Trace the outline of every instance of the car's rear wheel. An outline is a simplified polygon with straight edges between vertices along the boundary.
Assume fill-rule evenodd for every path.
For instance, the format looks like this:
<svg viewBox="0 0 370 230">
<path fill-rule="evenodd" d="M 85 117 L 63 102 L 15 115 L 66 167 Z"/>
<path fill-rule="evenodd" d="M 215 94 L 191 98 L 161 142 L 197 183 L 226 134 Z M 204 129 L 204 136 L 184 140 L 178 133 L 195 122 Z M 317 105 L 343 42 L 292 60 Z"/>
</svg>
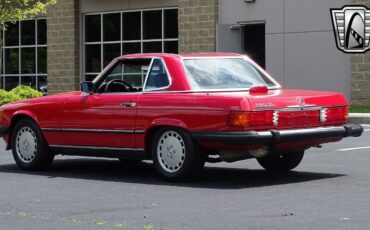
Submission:
<svg viewBox="0 0 370 230">
<path fill-rule="evenodd" d="M 202 154 L 198 151 L 198 147 L 196 143 L 194 143 L 190 135 L 184 130 L 177 128 L 163 128 L 158 130 L 154 137 L 154 142 L 152 149 L 153 161 L 156 169 L 159 173 L 167 178 L 175 180 L 184 180 L 189 179 L 197 174 L 204 167 L 205 159 Z"/>
<path fill-rule="evenodd" d="M 12 137 L 12 151 L 15 161 L 20 168 L 26 170 L 43 170 L 49 168 L 54 158 L 54 155 L 50 153 L 48 145 L 43 137 L 39 128 L 33 121 L 29 119 L 25 119 L 18 122 L 15 126 Z"/>
<path fill-rule="evenodd" d="M 261 158 L 257 158 L 257 160 L 262 167 L 269 171 L 281 171 L 279 172 L 289 171 L 297 167 L 303 158 L 304 154 L 304 150 L 300 150 L 298 151 L 279 154 L 272 154 Z"/>
</svg>

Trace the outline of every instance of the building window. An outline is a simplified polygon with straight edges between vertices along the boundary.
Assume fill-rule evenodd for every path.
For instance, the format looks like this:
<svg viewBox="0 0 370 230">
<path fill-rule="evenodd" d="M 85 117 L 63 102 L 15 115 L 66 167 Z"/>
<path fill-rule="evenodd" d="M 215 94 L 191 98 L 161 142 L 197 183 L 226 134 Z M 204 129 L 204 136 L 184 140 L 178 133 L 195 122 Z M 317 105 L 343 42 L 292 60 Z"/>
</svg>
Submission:
<svg viewBox="0 0 370 230">
<path fill-rule="evenodd" d="M 178 53 L 178 25 L 177 18 L 178 12 L 176 8 L 160 9 L 142 10 L 123 12 L 86 14 L 84 17 L 84 54 L 83 58 L 84 62 L 84 72 L 85 80 L 90 81 L 96 77 L 107 64 L 114 58 L 124 54 L 137 53 L 150 53 L 154 52 Z"/>
<path fill-rule="evenodd" d="M 10 90 L 20 84 L 26 85 L 39 90 L 47 84 L 47 44 L 46 23 L 46 19 L 37 19 L 33 20 L 26 20 L 13 23 L 6 23 L 7 29 L 3 33 L 2 55 L 1 84 L 1 89 Z"/>
</svg>

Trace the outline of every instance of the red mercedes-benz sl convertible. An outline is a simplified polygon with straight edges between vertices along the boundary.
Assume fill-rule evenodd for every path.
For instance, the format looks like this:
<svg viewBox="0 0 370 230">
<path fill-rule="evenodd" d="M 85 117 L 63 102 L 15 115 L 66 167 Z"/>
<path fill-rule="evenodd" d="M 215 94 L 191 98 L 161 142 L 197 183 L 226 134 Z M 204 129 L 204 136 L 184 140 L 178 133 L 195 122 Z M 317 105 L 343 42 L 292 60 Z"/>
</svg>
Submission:
<svg viewBox="0 0 370 230">
<path fill-rule="evenodd" d="M 125 55 L 115 59 L 91 82 L 82 82 L 81 91 L 69 92 L 8 104 L 0 107 L 0 131 L 18 166 L 26 170 L 41 170 L 50 167 L 55 154 L 110 157 L 118 158 L 123 161 L 138 161 L 144 159 L 152 159 L 158 172 L 167 178 L 181 179 L 196 175 L 206 162 L 231 162 L 255 157 L 266 170 L 287 171 L 296 167 L 302 159 L 306 149 L 330 142 L 335 142 L 350 136 L 361 136 L 363 129 L 360 125 L 347 123 L 348 115 L 348 104 L 342 93 L 330 92 L 284 89 L 267 73 L 246 56 L 223 53 L 182 55 L 166 54 L 139 54 Z"/>
</svg>

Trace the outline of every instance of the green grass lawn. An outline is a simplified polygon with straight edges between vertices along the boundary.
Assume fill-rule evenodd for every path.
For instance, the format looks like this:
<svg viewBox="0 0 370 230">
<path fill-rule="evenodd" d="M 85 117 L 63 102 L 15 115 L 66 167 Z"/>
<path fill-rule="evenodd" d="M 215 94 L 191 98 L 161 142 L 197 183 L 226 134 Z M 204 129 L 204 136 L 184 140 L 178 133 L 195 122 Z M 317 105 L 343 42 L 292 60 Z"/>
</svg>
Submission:
<svg viewBox="0 0 370 230">
<path fill-rule="evenodd" d="M 370 113 L 370 105 L 351 105 L 350 108 L 350 113 Z"/>
</svg>

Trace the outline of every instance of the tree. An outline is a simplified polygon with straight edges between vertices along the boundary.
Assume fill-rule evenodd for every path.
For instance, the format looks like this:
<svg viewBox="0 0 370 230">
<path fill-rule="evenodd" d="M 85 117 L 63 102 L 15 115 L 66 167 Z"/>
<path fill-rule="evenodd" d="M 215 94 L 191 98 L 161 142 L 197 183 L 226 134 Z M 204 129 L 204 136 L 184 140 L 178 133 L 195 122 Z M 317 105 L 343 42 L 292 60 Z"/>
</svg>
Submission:
<svg viewBox="0 0 370 230">
<path fill-rule="evenodd" d="M 56 3 L 56 0 L 0 0 L 0 29 L 5 29 L 5 22 L 13 22 L 21 20 L 29 19 L 41 14 L 45 14 L 47 7 Z"/>
<path fill-rule="evenodd" d="M 6 29 L 6 22 L 14 22 L 27 19 L 31 19 L 38 15 L 46 13 L 47 7 L 56 3 L 56 0 L 0 0 L 0 31 Z M 2 47 L 2 36 L 0 36 L 0 52 Z M 0 54 L 0 70 L 2 62 Z"/>
</svg>

